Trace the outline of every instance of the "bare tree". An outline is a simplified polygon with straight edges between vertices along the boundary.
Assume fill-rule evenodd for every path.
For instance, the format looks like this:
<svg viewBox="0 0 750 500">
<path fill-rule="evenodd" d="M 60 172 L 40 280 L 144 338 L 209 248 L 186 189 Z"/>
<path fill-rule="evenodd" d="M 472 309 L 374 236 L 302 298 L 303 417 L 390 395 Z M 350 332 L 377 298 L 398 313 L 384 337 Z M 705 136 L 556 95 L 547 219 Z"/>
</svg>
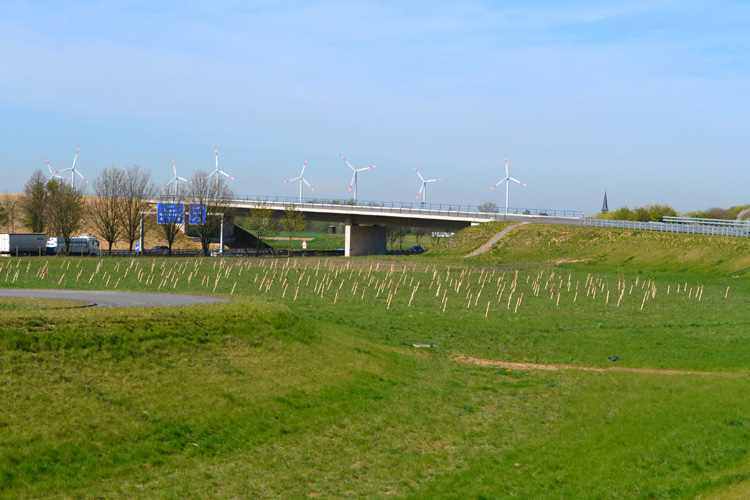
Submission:
<svg viewBox="0 0 750 500">
<path fill-rule="evenodd" d="M 15 223 L 18 216 L 19 206 L 19 197 L 9 194 L 5 194 L 2 200 L 1 204 L 4 209 L 7 216 L 6 224 L 9 233 L 15 233 Z"/>
<path fill-rule="evenodd" d="M 426 228 L 420 227 L 415 227 L 411 228 L 412 232 L 415 236 L 417 246 L 420 246 L 420 243 L 423 237 L 428 234 L 428 230 Z"/>
<path fill-rule="evenodd" d="M 182 206 L 182 216 L 169 217 L 157 224 L 157 230 L 160 234 L 166 240 L 168 248 L 168 255 L 171 255 L 173 245 L 183 228 L 185 223 L 184 204 L 187 194 L 187 190 L 185 186 L 177 182 L 166 185 L 162 191 L 160 196 L 162 203 L 171 203 L 178 207 Z"/>
<path fill-rule="evenodd" d="M 278 221 L 273 216 L 274 211 L 264 202 L 258 202 L 255 206 L 250 209 L 250 217 L 248 221 L 250 229 L 255 233 L 256 241 L 256 256 L 258 256 L 260 251 L 260 245 L 262 240 L 277 233 L 278 231 Z"/>
<path fill-rule="evenodd" d="M 392 250 L 396 241 L 398 236 L 398 231 L 397 233 L 398 228 L 394 226 L 386 226 L 386 239 L 388 247 Z"/>
<path fill-rule="evenodd" d="M 140 166 L 135 165 L 125 170 L 124 175 L 124 182 L 121 196 L 122 206 L 121 224 L 122 236 L 128 243 L 128 249 L 130 254 L 132 254 L 134 242 L 140 238 L 140 230 L 141 212 L 150 211 L 151 207 L 148 201 L 153 199 L 155 195 L 155 189 L 150 180 L 151 174 L 150 170 L 140 168 Z"/>
<path fill-rule="evenodd" d="M 26 214 L 22 219 L 23 225 L 35 233 L 45 233 L 49 225 L 47 218 L 47 204 L 48 200 L 47 181 L 46 176 L 41 169 L 37 169 L 32 172 L 30 177 L 25 184 L 23 195 L 21 199 L 21 207 Z"/>
<path fill-rule="evenodd" d="M 395 228 L 396 236 L 396 238 L 399 244 L 399 250 L 403 250 L 403 241 L 408 231 L 406 227 L 405 227 L 400 226 Z"/>
<path fill-rule="evenodd" d="M 124 206 L 123 199 L 123 194 L 126 175 L 124 170 L 116 167 L 111 167 L 103 170 L 93 184 L 94 196 L 89 203 L 91 225 L 96 235 L 108 243 L 108 255 L 111 255 L 113 245 L 119 240 L 123 233 L 122 216 Z"/>
<path fill-rule="evenodd" d="M 289 241 L 288 250 L 291 251 L 292 240 L 295 234 L 302 232 L 306 227 L 306 221 L 303 213 L 297 209 L 295 204 L 285 205 L 285 211 L 284 216 L 281 220 L 282 229 L 288 233 Z"/>
<path fill-rule="evenodd" d="M 431 233 L 431 246 L 434 247 L 438 245 L 442 236 L 443 232 L 434 231 L 432 232 Z"/>
<path fill-rule="evenodd" d="M 486 202 L 478 206 L 479 212 L 496 213 L 498 212 L 498 207 L 496 203 L 489 201 L 491 202 Z"/>
<path fill-rule="evenodd" d="M 80 232 L 84 225 L 86 214 L 86 206 L 83 196 L 85 187 L 79 187 L 75 188 L 56 179 L 52 179 L 47 184 L 48 197 L 47 202 L 47 216 L 51 231 L 60 236 L 63 240 L 69 254 L 71 246 L 71 239 L 75 233 Z"/>
<path fill-rule="evenodd" d="M 222 220 L 222 215 L 229 212 L 230 204 L 234 194 L 222 177 L 209 178 L 207 172 L 199 171 L 194 174 L 189 190 L 188 198 L 191 203 L 199 206 L 205 212 L 196 223 L 191 223 L 190 228 L 197 234 L 201 244 L 203 255 L 209 255 L 210 244 L 212 239 L 219 236 Z"/>
</svg>

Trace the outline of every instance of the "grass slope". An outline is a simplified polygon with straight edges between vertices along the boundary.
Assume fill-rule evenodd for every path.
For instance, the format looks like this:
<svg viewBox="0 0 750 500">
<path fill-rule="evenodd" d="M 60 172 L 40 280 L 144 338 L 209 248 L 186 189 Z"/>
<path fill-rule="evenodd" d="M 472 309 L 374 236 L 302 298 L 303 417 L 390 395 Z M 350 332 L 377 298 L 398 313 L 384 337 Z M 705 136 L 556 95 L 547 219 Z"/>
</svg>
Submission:
<svg viewBox="0 0 750 500">
<path fill-rule="evenodd" d="M 498 248 L 490 258 L 248 259 L 9 259 L 0 263 L 0 285 L 219 294 L 234 298 L 231 304 L 168 308 L 46 310 L 0 308 L 0 498 L 240 498 L 507 498 L 741 498 L 750 480 L 750 403 L 743 397 L 750 381 L 750 326 L 745 314 L 750 282 L 713 274 L 699 259 L 666 267 L 621 263 L 612 254 L 583 263 L 560 263 L 547 281 L 545 239 L 534 232 L 515 240 L 525 228 L 508 236 L 516 247 Z M 459 362 L 457 356 L 647 370 L 642 372 L 510 369 Z M 414 343 L 435 344 L 429 349 L 413 348 Z M 683 265 L 695 265 L 695 271 L 679 271 Z"/>
<path fill-rule="evenodd" d="M 530 262 L 546 262 L 550 249 L 553 263 L 560 264 L 583 262 L 591 267 L 620 268 L 635 270 L 641 269 L 659 272 L 722 275 L 750 267 L 750 240 L 742 238 L 733 238 L 626 230 L 538 224 L 530 224 L 518 228 L 499 241 L 491 250 L 476 258 L 483 262 L 499 260 L 517 265 Z"/>
<path fill-rule="evenodd" d="M 430 250 L 429 255 L 435 257 L 463 257 L 475 250 L 485 243 L 491 238 L 509 226 L 518 223 L 503 221 L 496 221 L 481 224 L 467 228 L 448 238 L 442 239 L 437 246 Z"/>
</svg>

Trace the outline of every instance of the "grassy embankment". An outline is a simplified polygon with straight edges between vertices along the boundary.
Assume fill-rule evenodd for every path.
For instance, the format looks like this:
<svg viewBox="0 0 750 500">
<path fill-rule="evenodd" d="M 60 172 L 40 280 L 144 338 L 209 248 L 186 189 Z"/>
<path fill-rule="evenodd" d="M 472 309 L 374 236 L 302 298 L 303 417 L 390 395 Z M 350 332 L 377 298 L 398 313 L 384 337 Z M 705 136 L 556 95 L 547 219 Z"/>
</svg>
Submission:
<svg viewBox="0 0 750 500">
<path fill-rule="evenodd" d="M 65 259 L 3 260 L 1 286 L 119 289 L 222 294 L 234 297 L 233 304 L 154 309 L 0 310 L 0 375 L 5 389 L 0 397 L 0 495 L 9 498 L 59 497 L 263 498 L 343 497 L 440 498 L 743 498 L 750 483 L 750 404 L 744 397 L 750 373 L 750 325 L 745 313 L 750 292 L 748 280 L 725 275 L 744 266 L 743 241 L 719 239 L 665 241 L 666 237 L 525 225 L 479 259 L 453 259 L 442 245 L 442 257 L 313 260 L 111 259 Z M 536 370 L 474 365 L 456 356 L 589 367 L 643 369 L 639 371 Z M 546 277 L 548 241 L 553 239 L 553 276 Z M 470 252 L 474 243 L 455 244 L 455 256 Z M 487 225 L 470 231 L 500 232 Z M 413 348 L 414 343 L 435 344 L 430 348 Z"/>
</svg>

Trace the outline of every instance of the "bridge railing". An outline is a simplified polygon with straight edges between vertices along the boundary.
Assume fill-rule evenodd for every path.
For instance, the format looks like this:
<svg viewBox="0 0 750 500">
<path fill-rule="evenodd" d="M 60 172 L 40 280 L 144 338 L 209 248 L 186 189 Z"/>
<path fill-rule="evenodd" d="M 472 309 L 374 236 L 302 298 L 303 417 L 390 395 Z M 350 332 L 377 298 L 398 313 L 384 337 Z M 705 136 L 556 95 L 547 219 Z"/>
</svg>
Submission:
<svg viewBox="0 0 750 500">
<path fill-rule="evenodd" d="M 366 211 L 371 212 L 415 214 L 468 217 L 480 218 L 494 220 L 502 220 L 505 215 L 504 207 L 497 212 L 483 211 L 479 206 L 442 204 L 428 204 L 404 202 L 380 201 L 367 201 L 359 200 L 355 203 L 351 200 L 333 200 L 313 198 L 303 198 L 301 203 L 298 197 L 258 196 L 244 195 L 235 197 L 235 201 L 247 202 L 252 204 L 265 202 L 269 204 L 281 204 L 286 205 L 293 204 L 298 207 L 313 208 L 320 208 L 345 211 Z M 580 218 L 584 217 L 584 212 L 580 211 L 549 209 L 525 208 L 516 208 L 508 207 L 508 215 L 523 215 Z"/>
</svg>

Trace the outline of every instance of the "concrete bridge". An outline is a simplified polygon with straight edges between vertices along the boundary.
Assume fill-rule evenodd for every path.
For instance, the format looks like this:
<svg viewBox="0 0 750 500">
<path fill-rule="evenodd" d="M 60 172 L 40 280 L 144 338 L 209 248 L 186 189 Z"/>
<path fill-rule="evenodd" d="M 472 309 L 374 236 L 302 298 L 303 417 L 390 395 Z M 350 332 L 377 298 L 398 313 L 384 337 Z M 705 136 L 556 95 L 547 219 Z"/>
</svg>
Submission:
<svg viewBox="0 0 750 500">
<path fill-rule="evenodd" d="M 251 209 L 261 204 L 274 211 L 277 218 L 283 216 L 284 208 L 294 203 L 295 208 L 304 214 L 307 220 L 345 224 L 345 256 L 353 256 L 386 254 L 386 226 L 421 227 L 435 231 L 454 232 L 472 225 L 498 220 L 508 220 L 578 225 L 584 213 L 576 211 L 568 211 L 533 209 L 509 209 L 509 214 L 493 212 L 481 212 L 478 207 L 381 202 L 360 202 L 356 205 L 326 200 L 299 200 L 282 198 L 245 198 L 231 200 L 228 217 L 250 216 Z M 224 226 L 233 227 L 232 222 Z"/>
<path fill-rule="evenodd" d="M 304 199 L 268 197 L 254 197 L 244 196 L 230 201 L 229 208 L 225 213 L 221 241 L 226 236 L 230 236 L 234 226 L 234 217 L 251 216 L 251 209 L 263 204 L 274 212 L 274 217 L 281 218 L 286 207 L 293 204 L 308 220 L 345 224 L 345 256 L 386 254 L 386 226 L 422 227 L 434 231 L 454 232 L 467 227 L 485 222 L 504 220 L 590 227 L 604 227 L 650 231 L 750 238 L 750 221 L 728 221 L 679 217 L 665 217 L 663 223 L 598 219 L 586 219 L 583 212 L 563 210 L 509 208 L 507 213 L 485 212 L 474 206 L 423 204 L 394 202 L 361 202 L 352 204 L 334 200 Z M 165 200 L 149 200 L 155 206 Z"/>
</svg>

